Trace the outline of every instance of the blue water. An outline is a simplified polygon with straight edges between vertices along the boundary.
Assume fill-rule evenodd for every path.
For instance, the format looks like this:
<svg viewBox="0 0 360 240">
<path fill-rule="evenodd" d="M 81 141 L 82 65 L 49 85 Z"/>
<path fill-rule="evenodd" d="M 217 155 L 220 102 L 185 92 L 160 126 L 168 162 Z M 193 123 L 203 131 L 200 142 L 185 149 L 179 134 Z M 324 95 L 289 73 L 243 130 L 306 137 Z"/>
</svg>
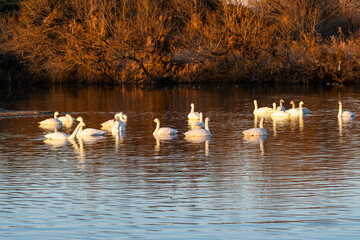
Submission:
<svg viewBox="0 0 360 240">
<path fill-rule="evenodd" d="M 268 87 L 208 86 L 159 89 L 146 89 L 115 87 L 69 87 L 35 88 L 19 94 L 15 91 L 1 103 L 0 108 L 40 111 L 40 114 L 11 117 L 0 117 L 0 238 L 9 239 L 235 239 L 358 239 L 360 235 L 360 158 L 359 143 L 360 137 L 359 122 L 360 116 L 359 91 L 353 88 L 339 87 Z M 116 112 L 123 111 L 129 118 L 124 137 L 114 136 L 109 131 L 104 138 L 91 140 L 79 139 L 62 143 L 45 143 L 43 135 L 52 131 L 39 128 L 37 122 L 50 117 L 54 111 L 83 117 L 88 127 L 100 129 L 100 123 L 112 118 Z M 268 133 L 267 139 L 244 140 L 241 132 L 254 126 L 253 100 L 257 99 L 260 106 L 271 106 L 272 102 L 278 102 L 281 98 L 285 100 L 285 107 L 290 108 L 289 100 L 302 101 L 314 114 L 303 118 L 274 123 L 270 118 L 264 122 Z M 210 126 L 211 138 L 200 142 L 188 142 L 180 133 L 176 139 L 158 141 L 151 136 L 155 126 L 152 120 L 159 117 L 163 126 L 169 126 L 184 132 L 188 130 L 187 117 L 191 102 L 195 102 L 195 109 L 211 119 Z M 338 122 L 337 111 L 339 99 L 343 102 L 344 109 L 353 111 L 357 115 L 353 120 Z M 76 127 L 75 123 L 72 127 L 58 130 L 70 133 Z"/>
</svg>

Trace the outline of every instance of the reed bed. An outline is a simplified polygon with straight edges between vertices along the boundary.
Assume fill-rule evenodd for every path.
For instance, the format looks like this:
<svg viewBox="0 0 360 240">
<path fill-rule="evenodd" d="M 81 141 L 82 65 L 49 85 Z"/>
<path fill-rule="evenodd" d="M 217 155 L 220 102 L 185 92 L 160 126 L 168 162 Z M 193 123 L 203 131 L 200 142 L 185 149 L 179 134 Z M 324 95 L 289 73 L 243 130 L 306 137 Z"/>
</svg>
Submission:
<svg viewBox="0 0 360 240">
<path fill-rule="evenodd" d="M 2 84 L 17 81 L 67 83 L 101 83 L 162 84 L 166 85 L 175 82 L 187 83 L 224 82 L 262 83 L 266 82 L 289 83 L 359 83 L 360 77 L 360 2 L 352 0 L 249 0 L 245 6 L 238 1 L 220 0 L 86 0 L 82 1 L 70 0 L 59 1 L 53 0 L 23 0 L 11 11 L 5 11 L 1 14 L 0 25 L 0 80 Z"/>
</svg>

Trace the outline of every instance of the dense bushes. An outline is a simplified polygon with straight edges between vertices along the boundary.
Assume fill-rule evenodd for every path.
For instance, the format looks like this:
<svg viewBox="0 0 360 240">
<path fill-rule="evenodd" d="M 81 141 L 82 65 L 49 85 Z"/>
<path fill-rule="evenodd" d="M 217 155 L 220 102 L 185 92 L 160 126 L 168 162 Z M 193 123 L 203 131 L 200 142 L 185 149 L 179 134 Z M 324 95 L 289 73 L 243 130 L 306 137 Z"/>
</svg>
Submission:
<svg viewBox="0 0 360 240">
<path fill-rule="evenodd" d="M 53 0 L 22 0 L 19 9 L 11 15 L 5 13 L 0 21 L 1 41 L 0 50 L 3 55 L 13 55 L 38 80 L 50 79 L 54 82 L 140 83 L 168 83 L 172 81 L 189 82 L 209 82 L 214 81 L 235 82 L 289 82 L 293 83 L 326 82 L 358 82 L 360 74 L 359 62 L 360 58 L 359 40 L 360 2 L 353 0 L 252 0 L 245 6 L 226 0 L 86 0 L 82 1 L 70 0 L 59 1 Z"/>
</svg>

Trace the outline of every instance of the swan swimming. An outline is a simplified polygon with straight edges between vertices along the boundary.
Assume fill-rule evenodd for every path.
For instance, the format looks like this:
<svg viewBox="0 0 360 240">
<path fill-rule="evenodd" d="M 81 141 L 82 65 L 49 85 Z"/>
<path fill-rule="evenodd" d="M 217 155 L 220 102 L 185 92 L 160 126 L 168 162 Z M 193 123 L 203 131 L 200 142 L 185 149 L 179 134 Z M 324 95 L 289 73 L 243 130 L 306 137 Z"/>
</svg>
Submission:
<svg viewBox="0 0 360 240">
<path fill-rule="evenodd" d="M 83 126 L 81 126 L 76 136 L 80 136 L 84 138 L 85 137 L 91 137 L 102 136 L 106 134 L 106 131 L 96 129 L 92 128 L 89 128 L 83 129 Z M 78 117 L 76 120 L 80 122 L 84 122 L 82 117 Z"/>
<path fill-rule="evenodd" d="M 267 131 L 265 130 L 263 126 L 265 119 L 266 118 L 262 118 L 260 121 L 259 126 L 259 128 L 253 128 L 246 130 L 242 132 L 244 135 L 245 136 L 265 136 L 267 135 Z"/>
<path fill-rule="evenodd" d="M 311 110 L 307 109 L 308 108 L 302 107 L 303 103 L 304 105 L 303 101 L 300 101 L 299 106 L 299 108 L 295 108 L 295 103 L 293 100 L 289 103 L 292 105 L 292 108 L 288 110 L 286 110 L 286 112 L 293 116 L 298 116 L 300 113 L 300 108 L 303 110 L 301 111 L 303 115 L 311 114 Z M 301 107 L 300 105 L 301 104 Z"/>
<path fill-rule="evenodd" d="M 205 127 L 205 123 L 203 121 L 203 114 L 201 111 L 199 114 L 200 118 L 199 121 L 196 122 L 192 120 L 189 120 L 189 124 L 191 129 L 205 128 L 203 127 Z"/>
<path fill-rule="evenodd" d="M 59 140 L 74 139 L 76 135 L 81 127 L 85 126 L 85 124 L 84 122 L 80 122 L 77 126 L 73 132 L 70 136 L 65 133 L 61 132 L 57 132 L 51 133 L 44 135 L 45 138 L 50 139 Z"/>
<path fill-rule="evenodd" d="M 156 123 L 156 127 L 153 133 L 154 138 L 155 137 L 164 136 L 168 136 L 175 135 L 178 131 L 178 130 L 168 127 L 161 127 L 160 129 L 160 120 L 157 118 L 156 117 L 153 121 Z"/>
<path fill-rule="evenodd" d="M 273 118 L 289 118 L 290 114 L 284 111 L 282 111 L 276 110 L 276 104 L 274 101 L 273 106 L 273 111 L 270 116 Z"/>
<path fill-rule="evenodd" d="M 188 131 L 183 134 L 185 134 L 185 138 L 199 137 L 204 136 L 211 136 L 211 134 L 209 130 L 209 119 L 210 118 L 206 117 L 205 122 L 205 129 L 193 129 Z"/>
<path fill-rule="evenodd" d="M 200 118 L 200 116 L 198 112 L 194 112 L 194 103 L 191 103 L 191 110 L 189 114 L 188 115 L 188 119 L 191 120 L 199 120 Z"/>
<path fill-rule="evenodd" d="M 282 99 L 280 100 L 280 104 L 277 108 L 277 111 L 286 111 L 285 107 L 283 106 L 284 100 Z"/>
<path fill-rule="evenodd" d="M 264 107 L 258 108 L 257 100 L 254 100 L 254 106 L 255 108 L 253 112 L 256 115 L 270 115 L 273 111 L 273 109 L 269 107 Z"/>
<path fill-rule="evenodd" d="M 114 114 L 114 119 L 111 119 L 102 123 L 101 124 L 102 128 L 107 129 L 111 129 L 115 124 L 116 118 L 118 117 L 121 122 L 121 124 L 122 124 L 126 125 L 127 121 L 127 115 L 122 112 L 121 112 Z"/>
<path fill-rule="evenodd" d="M 57 116 L 60 114 L 56 111 L 54 114 L 54 118 L 51 118 L 44 120 L 38 123 L 41 125 L 62 125 L 62 122 L 59 120 L 58 120 Z"/>
<path fill-rule="evenodd" d="M 57 119 L 63 123 L 61 124 L 72 124 L 76 121 L 75 120 L 73 117 L 72 118 L 70 114 L 66 114 L 65 116 L 58 117 Z"/>
<path fill-rule="evenodd" d="M 352 112 L 348 111 L 343 111 L 342 108 L 342 104 L 339 100 L 338 105 L 339 103 L 339 108 L 338 117 L 345 118 L 352 118 L 356 115 Z"/>
<path fill-rule="evenodd" d="M 121 133 L 125 131 L 125 126 L 121 123 L 120 123 L 121 121 L 117 115 L 114 126 L 112 128 L 112 134 L 115 134 L 113 135 Z"/>
</svg>

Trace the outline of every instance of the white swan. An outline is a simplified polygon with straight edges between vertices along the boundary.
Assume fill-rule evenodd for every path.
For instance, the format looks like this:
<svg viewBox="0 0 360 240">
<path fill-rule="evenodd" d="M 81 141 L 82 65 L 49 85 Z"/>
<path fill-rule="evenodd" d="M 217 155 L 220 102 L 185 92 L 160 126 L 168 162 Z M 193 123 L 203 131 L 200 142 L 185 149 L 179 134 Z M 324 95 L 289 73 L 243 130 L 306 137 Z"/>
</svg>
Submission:
<svg viewBox="0 0 360 240">
<path fill-rule="evenodd" d="M 295 104 L 293 100 L 289 103 L 292 105 L 292 108 L 285 111 L 285 112 L 290 114 L 291 117 L 294 117 L 299 115 L 300 113 L 299 108 L 295 108 Z"/>
<path fill-rule="evenodd" d="M 83 126 L 81 126 L 76 136 L 85 137 L 91 137 L 102 136 L 106 134 L 106 131 L 96 129 L 92 128 L 89 128 L 83 129 Z M 82 117 L 78 117 L 76 120 L 80 122 L 84 122 Z"/>
<path fill-rule="evenodd" d="M 57 119 L 57 116 L 60 114 L 56 111 L 54 114 L 54 118 L 50 118 L 42 121 L 38 123 L 41 125 L 51 125 L 55 126 L 58 125 L 62 125 L 62 122 L 61 121 Z"/>
<path fill-rule="evenodd" d="M 258 108 L 257 100 L 254 100 L 254 106 L 255 108 L 253 112 L 256 115 L 261 115 L 259 116 L 266 115 L 270 115 L 273 111 L 273 109 L 269 107 L 264 107 Z"/>
<path fill-rule="evenodd" d="M 245 136 L 265 136 L 267 135 L 267 131 L 264 129 L 263 124 L 264 124 L 265 118 L 262 118 L 260 121 L 259 128 L 253 128 L 246 130 L 242 132 L 244 135 Z"/>
<path fill-rule="evenodd" d="M 338 105 L 339 103 L 339 108 L 338 117 L 345 118 L 352 118 L 356 115 L 352 112 L 348 111 L 343 111 L 342 108 L 342 104 L 339 100 Z"/>
<path fill-rule="evenodd" d="M 204 128 L 205 128 L 205 123 L 203 121 L 203 114 L 201 111 L 199 114 L 200 118 L 199 121 L 196 122 L 190 121 L 189 122 L 191 126 L 191 129 Z"/>
<path fill-rule="evenodd" d="M 157 118 L 155 118 L 154 121 L 156 123 L 156 127 L 153 133 L 154 138 L 155 137 L 164 136 L 169 136 L 174 135 L 179 131 L 177 130 L 172 128 L 166 127 L 161 127 L 160 129 L 160 120 Z"/>
<path fill-rule="evenodd" d="M 282 99 L 280 100 L 280 104 L 277 108 L 277 111 L 285 111 L 286 110 L 284 106 L 283 107 L 284 100 Z"/>
<path fill-rule="evenodd" d="M 125 125 L 122 124 L 120 119 L 118 118 L 120 117 L 116 117 L 115 124 L 112 128 L 112 134 L 115 134 L 113 135 L 121 133 L 125 131 Z"/>
<path fill-rule="evenodd" d="M 185 134 L 185 138 L 199 137 L 206 136 L 211 136 L 211 134 L 209 130 L 209 119 L 210 118 L 206 117 L 205 122 L 205 129 L 193 129 L 188 131 L 183 134 Z"/>
<path fill-rule="evenodd" d="M 66 114 L 65 116 L 58 117 L 57 119 L 63 123 L 61 124 L 72 124 L 76 121 L 75 120 L 73 117 L 72 118 L 70 114 Z"/>
<path fill-rule="evenodd" d="M 121 122 L 121 124 L 122 124 L 126 125 L 127 121 L 127 115 L 122 112 L 121 112 L 114 114 L 114 119 L 111 119 L 102 123 L 101 124 L 102 128 L 107 129 L 112 129 L 112 128 L 115 124 L 116 118 L 118 117 Z"/>
<path fill-rule="evenodd" d="M 44 135 L 45 138 L 50 139 L 59 140 L 74 139 L 76 135 L 81 127 L 85 126 L 85 123 L 81 122 L 77 125 L 77 126 L 73 132 L 70 136 L 65 133 L 61 132 L 57 132 L 51 133 Z"/>
<path fill-rule="evenodd" d="M 276 110 L 276 103 L 273 103 L 273 111 L 270 116 L 273 118 L 281 119 L 282 118 L 289 118 L 290 114 L 285 112 L 286 111 L 280 111 Z"/>
<path fill-rule="evenodd" d="M 188 115 L 188 119 L 193 120 L 199 120 L 200 118 L 200 116 L 198 112 L 194 112 L 194 103 L 191 103 L 191 111 Z"/>
<path fill-rule="evenodd" d="M 293 116 L 298 116 L 300 113 L 300 108 L 303 110 L 301 111 L 303 115 L 311 114 L 311 110 L 307 109 L 308 108 L 302 107 L 303 104 L 305 104 L 301 101 L 299 104 L 299 108 L 295 108 L 295 103 L 293 100 L 289 103 L 292 105 L 292 108 L 288 110 L 285 111 L 290 114 L 293 118 Z M 301 106 L 300 105 L 301 103 Z"/>
</svg>

